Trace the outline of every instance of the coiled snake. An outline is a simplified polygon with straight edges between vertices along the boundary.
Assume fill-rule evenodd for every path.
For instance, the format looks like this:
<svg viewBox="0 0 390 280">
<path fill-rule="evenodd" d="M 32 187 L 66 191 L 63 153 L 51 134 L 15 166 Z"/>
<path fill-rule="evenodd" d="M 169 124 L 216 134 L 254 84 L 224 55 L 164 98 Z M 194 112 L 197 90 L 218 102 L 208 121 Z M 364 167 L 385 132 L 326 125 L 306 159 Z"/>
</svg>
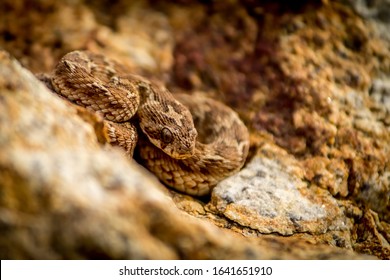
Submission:
<svg viewBox="0 0 390 280">
<path fill-rule="evenodd" d="M 93 53 L 88 51 L 74 51 L 65 55 L 59 62 L 51 76 L 51 84 L 56 92 L 74 103 L 90 109 L 102 115 L 107 124 L 110 143 L 123 147 L 131 158 L 137 143 L 136 154 L 139 162 L 152 172 L 167 185 L 185 193 L 199 196 L 208 194 L 218 182 L 238 171 L 243 165 L 247 156 L 249 147 L 249 135 L 246 127 L 233 110 L 217 101 L 197 95 L 173 95 L 165 88 L 139 76 L 129 74 L 125 66 L 100 54 Z"/>
</svg>

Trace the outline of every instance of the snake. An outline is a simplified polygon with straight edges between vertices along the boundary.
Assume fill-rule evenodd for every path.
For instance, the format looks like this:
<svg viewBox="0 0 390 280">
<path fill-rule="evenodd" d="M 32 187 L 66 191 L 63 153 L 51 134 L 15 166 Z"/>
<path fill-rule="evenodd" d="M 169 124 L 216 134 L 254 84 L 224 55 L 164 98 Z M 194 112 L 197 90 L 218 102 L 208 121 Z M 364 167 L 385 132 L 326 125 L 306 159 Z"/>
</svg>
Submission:
<svg viewBox="0 0 390 280">
<path fill-rule="evenodd" d="M 121 147 L 129 158 L 133 158 L 153 173 L 167 186 L 189 195 L 198 196 L 208 195 L 219 182 L 239 171 L 244 165 L 249 149 L 249 131 L 236 112 L 225 104 L 200 94 L 172 94 L 163 84 L 132 73 L 125 65 L 100 53 L 84 50 L 75 50 L 64 55 L 59 61 L 50 75 L 51 87 L 56 93 L 73 103 L 88 109 L 102 116 L 106 125 L 110 144 Z"/>
</svg>

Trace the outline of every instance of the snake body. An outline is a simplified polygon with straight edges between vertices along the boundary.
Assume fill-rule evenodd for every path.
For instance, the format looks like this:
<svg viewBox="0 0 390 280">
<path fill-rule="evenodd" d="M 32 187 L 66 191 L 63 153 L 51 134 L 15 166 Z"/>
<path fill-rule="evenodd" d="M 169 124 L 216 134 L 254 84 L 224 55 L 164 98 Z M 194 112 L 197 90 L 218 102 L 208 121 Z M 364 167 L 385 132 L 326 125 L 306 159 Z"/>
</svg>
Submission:
<svg viewBox="0 0 390 280">
<path fill-rule="evenodd" d="M 74 103 L 95 111 L 103 116 L 107 124 L 110 143 L 122 147 L 130 157 L 137 145 L 136 154 L 139 161 L 162 181 L 169 186 L 186 193 L 199 196 L 208 194 L 218 182 L 238 171 L 244 164 L 249 148 L 249 135 L 246 127 L 233 110 L 219 102 L 199 95 L 178 95 L 174 97 L 165 87 L 153 83 L 142 77 L 130 74 L 125 66 L 100 54 L 93 53 L 88 51 L 74 51 L 65 55 L 58 63 L 51 76 L 51 85 L 57 93 Z"/>
</svg>

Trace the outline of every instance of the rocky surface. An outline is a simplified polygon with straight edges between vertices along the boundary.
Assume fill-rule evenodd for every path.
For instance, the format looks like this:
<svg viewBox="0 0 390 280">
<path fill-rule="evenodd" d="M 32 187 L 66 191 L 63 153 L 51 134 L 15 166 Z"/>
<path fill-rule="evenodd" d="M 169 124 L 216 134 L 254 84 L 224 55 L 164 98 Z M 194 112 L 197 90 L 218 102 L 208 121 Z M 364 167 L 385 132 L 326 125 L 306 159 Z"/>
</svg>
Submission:
<svg viewBox="0 0 390 280">
<path fill-rule="evenodd" d="M 327 193 L 322 193 L 317 190 L 307 189 L 303 181 L 299 181 L 288 174 L 283 167 L 279 165 L 277 161 L 261 158 L 254 158 L 242 171 L 220 183 L 215 189 L 212 195 L 211 202 L 217 211 L 230 220 L 263 233 L 277 233 L 285 235 L 302 232 L 309 232 L 313 234 L 323 233 L 329 230 L 345 230 L 346 226 L 336 201 Z"/>
<path fill-rule="evenodd" d="M 0 5 L 0 47 L 6 50 L 0 52 L 0 251 L 2 258 L 134 258 L 141 259 L 190 258 L 329 259 L 390 258 L 390 132 L 389 81 L 390 71 L 390 40 L 382 28 L 388 24 L 385 1 L 377 1 L 369 7 L 363 5 L 365 1 L 303 1 L 298 4 L 270 1 L 225 1 L 206 5 L 195 1 L 120 1 L 108 6 L 105 1 L 13 1 L 5 0 Z M 101 52 L 123 62 L 137 73 L 165 82 L 173 91 L 203 92 L 229 105 L 239 113 L 251 131 L 251 153 L 243 170 L 219 184 L 210 196 L 199 200 L 167 189 L 139 165 L 105 143 L 104 127 L 99 117 L 70 105 L 51 93 L 31 73 L 49 73 L 62 54 L 75 49 L 88 49 Z"/>
<path fill-rule="evenodd" d="M 3 50 L 0 54 L 0 87 L 1 91 L 0 106 L 0 151 L 1 204 L 0 213 L 1 236 L 0 243 L 2 259 L 63 259 L 95 258 L 126 259 L 208 259 L 341 258 L 364 258 L 351 252 L 335 248 L 325 248 L 325 253 L 309 247 L 309 256 L 299 252 L 283 252 L 270 248 L 271 242 L 264 240 L 262 244 L 257 244 L 260 240 L 249 240 L 222 230 L 212 224 L 192 217 L 177 209 L 165 188 L 149 173 L 137 164 L 128 160 L 123 153 L 111 147 L 100 145 L 91 124 L 85 122 L 85 117 L 80 118 L 75 108 L 70 106 L 52 93 L 27 70 L 23 68 Z"/>
</svg>

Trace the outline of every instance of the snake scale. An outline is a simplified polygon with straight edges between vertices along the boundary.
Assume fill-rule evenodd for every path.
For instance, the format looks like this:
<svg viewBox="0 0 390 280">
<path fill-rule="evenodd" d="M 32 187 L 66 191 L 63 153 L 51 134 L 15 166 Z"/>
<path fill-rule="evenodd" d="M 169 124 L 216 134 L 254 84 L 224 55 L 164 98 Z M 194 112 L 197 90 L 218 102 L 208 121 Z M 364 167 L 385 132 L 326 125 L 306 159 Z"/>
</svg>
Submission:
<svg viewBox="0 0 390 280">
<path fill-rule="evenodd" d="M 92 110 L 102 115 L 107 125 L 110 144 L 121 146 L 131 158 L 134 151 L 138 161 L 157 176 L 165 184 L 187 194 L 199 196 L 208 194 L 218 182 L 238 171 L 243 165 L 247 156 L 249 147 L 249 134 L 247 128 L 234 111 L 218 101 L 198 95 L 179 94 L 174 96 L 164 87 L 139 76 L 131 74 L 125 66 L 101 54 L 85 51 L 72 51 L 61 58 L 50 77 L 51 87 L 60 95 L 72 102 Z"/>
</svg>

